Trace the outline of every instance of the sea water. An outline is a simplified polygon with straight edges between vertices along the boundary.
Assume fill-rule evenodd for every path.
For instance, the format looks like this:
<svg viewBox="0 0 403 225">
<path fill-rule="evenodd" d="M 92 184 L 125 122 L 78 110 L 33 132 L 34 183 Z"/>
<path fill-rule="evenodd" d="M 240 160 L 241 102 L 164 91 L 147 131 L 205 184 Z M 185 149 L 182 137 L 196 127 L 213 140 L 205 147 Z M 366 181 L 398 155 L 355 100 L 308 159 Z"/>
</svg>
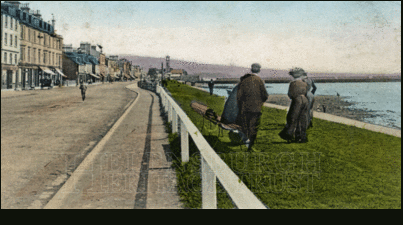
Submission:
<svg viewBox="0 0 403 225">
<path fill-rule="evenodd" d="M 350 83 L 315 83 L 317 87 L 316 95 L 328 95 L 337 96 L 337 93 L 347 101 L 355 104 L 349 107 L 352 108 L 361 109 L 369 111 L 376 117 L 370 118 L 365 118 L 365 122 L 377 125 L 401 129 L 401 82 L 354 82 Z M 266 88 L 269 94 L 287 94 L 289 85 L 288 83 L 283 83 L 267 84 L 266 82 Z M 227 97 L 228 95 L 227 88 L 214 88 L 214 94 Z M 221 86 L 226 86 L 230 88 L 234 87 L 234 84 L 220 85 Z M 204 87 L 205 90 L 208 90 L 208 87 Z"/>
</svg>

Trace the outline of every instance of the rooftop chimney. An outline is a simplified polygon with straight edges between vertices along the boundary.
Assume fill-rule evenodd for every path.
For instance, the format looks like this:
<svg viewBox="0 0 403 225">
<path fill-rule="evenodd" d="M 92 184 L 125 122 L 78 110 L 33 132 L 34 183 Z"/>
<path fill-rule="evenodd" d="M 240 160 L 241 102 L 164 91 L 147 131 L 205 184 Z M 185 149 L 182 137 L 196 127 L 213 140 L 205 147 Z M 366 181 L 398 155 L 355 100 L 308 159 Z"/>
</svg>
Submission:
<svg viewBox="0 0 403 225">
<path fill-rule="evenodd" d="M 52 25 L 55 30 L 55 19 L 53 13 L 52 15 Z"/>
<path fill-rule="evenodd" d="M 35 10 L 33 15 L 36 17 L 41 19 L 41 17 L 40 10 L 36 10 L 36 12 Z"/>
<path fill-rule="evenodd" d="M 29 13 L 30 9 L 29 7 L 29 3 L 25 3 L 21 5 L 21 10 L 24 12 Z"/>
</svg>

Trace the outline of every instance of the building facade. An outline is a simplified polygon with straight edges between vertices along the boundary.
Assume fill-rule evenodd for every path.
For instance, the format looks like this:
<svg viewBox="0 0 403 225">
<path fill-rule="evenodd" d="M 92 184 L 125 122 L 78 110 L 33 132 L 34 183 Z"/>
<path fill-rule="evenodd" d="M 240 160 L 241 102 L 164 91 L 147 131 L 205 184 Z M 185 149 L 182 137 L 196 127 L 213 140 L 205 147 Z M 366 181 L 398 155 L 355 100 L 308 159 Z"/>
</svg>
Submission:
<svg viewBox="0 0 403 225">
<path fill-rule="evenodd" d="M 1 89 L 14 89 L 19 88 L 18 81 L 19 70 L 18 66 L 20 62 L 20 39 L 21 25 L 16 14 L 15 6 L 9 5 L 10 9 L 3 10 L 3 4 L 2 2 L 1 17 L 1 66 L 2 70 L 1 77 Z"/>
<path fill-rule="evenodd" d="M 63 38 L 54 31 L 55 20 L 53 19 L 51 24 L 45 22 L 42 18 L 39 10 L 35 11 L 30 10 L 28 3 L 20 5 L 19 2 L 7 2 L 1 5 L 3 10 L 9 14 L 13 15 L 19 21 L 20 29 L 18 38 L 20 43 L 18 63 L 19 71 L 15 81 L 15 86 L 20 87 L 23 89 L 28 89 L 41 86 L 44 84 L 44 79 L 51 80 L 51 86 L 55 85 L 56 81 L 62 82 L 62 77 L 65 76 L 62 71 L 62 54 Z"/>
<path fill-rule="evenodd" d="M 63 58 L 63 65 L 64 71 L 69 80 L 77 80 L 82 79 L 87 82 L 96 82 L 100 80 L 100 76 L 96 75 L 100 73 L 98 60 L 94 57 L 90 55 L 81 53 L 69 52 L 65 52 Z"/>
</svg>

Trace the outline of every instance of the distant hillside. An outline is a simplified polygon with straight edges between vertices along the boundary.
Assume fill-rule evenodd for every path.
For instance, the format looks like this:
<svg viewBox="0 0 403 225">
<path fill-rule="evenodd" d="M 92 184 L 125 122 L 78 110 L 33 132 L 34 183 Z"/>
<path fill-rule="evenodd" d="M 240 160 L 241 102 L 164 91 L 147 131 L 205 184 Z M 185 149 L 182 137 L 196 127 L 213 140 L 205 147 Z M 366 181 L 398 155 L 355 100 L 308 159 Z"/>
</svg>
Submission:
<svg viewBox="0 0 403 225">
<path fill-rule="evenodd" d="M 230 66 L 210 64 L 202 64 L 198 63 L 179 60 L 171 59 L 170 67 L 176 69 L 183 69 L 187 71 L 191 75 L 201 75 L 201 77 L 212 78 L 238 78 L 251 70 L 247 68 L 235 66 Z M 150 68 L 161 68 L 161 63 L 164 63 L 164 69 L 165 67 L 165 58 L 144 57 L 140 56 L 126 55 L 120 55 L 120 57 L 125 58 L 130 61 L 132 61 L 134 65 L 140 65 L 146 72 Z M 392 77 L 401 77 L 401 74 L 363 74 L 341 73 L 311 73 L 310 74 L 308 70 L 308 75 L 312 77 L 320 77 L 339 78 L 356 77 L 358 78 L 383 76 Z M 287 70 L 267 69 L 262 69 L 261 73 L 260 73 L 262 77 L 273 78 L 280 78 L 289 76 Z"/>
</svg>

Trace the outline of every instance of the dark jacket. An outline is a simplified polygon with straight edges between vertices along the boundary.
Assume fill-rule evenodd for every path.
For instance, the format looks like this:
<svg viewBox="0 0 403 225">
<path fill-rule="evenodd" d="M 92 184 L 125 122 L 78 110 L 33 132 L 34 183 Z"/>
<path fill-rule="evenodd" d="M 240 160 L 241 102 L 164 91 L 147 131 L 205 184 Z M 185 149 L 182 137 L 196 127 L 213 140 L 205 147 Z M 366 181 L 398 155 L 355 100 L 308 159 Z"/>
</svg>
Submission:
<svg viewBox="0 0 403 225">
<path fill-rule="evenodd" d="M 301 95 L 307 96 L 306 95 L 308 91 L 308 84 L 305 82 L 301 80 L 294 80 L 296 81 L 292 81 L 289 86 L 288 96 L 292 99 L 294 99 Z"/>
<path fill-rule="evenodd" d="M 242 77 L 240 82 L 238 86 L 237 99 L 240 114 L 243 114 L 245 112 L 260 112 L 264 102 L 268 99 L 268 94 L 263 80 L 259 77 L 253 74 L 247 74 Z"/>
<path fill-rule="evenodd" d="M 87 85 L 83 84 L 82 85 L 81 83 L 80 88 L 82 91 L 86 91 L 87 89 Z"/>
</svg>

